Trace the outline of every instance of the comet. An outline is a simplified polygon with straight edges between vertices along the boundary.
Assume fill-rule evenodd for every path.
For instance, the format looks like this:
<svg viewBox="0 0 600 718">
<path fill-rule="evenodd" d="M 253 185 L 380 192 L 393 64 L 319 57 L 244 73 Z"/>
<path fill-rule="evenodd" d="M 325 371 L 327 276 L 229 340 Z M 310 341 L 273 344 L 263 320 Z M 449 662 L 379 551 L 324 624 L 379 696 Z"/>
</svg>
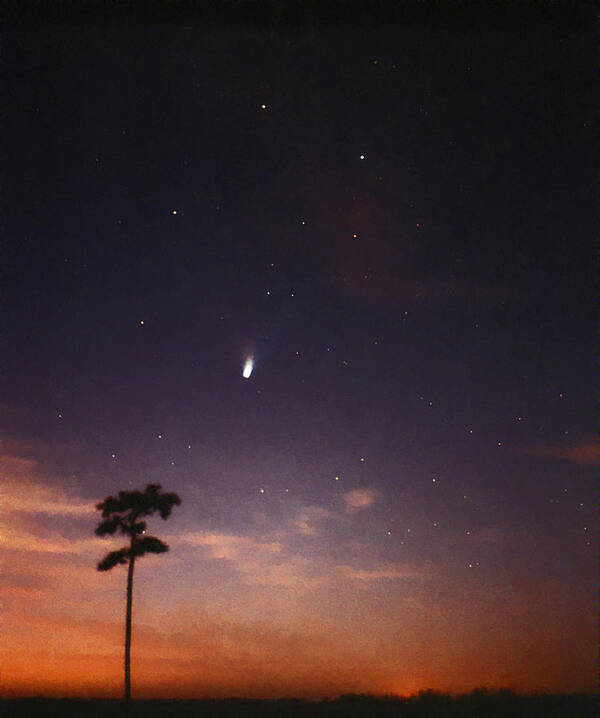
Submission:
<svg viewBox="0 0 600 718">
<path fill-rule="evenodd" d="M 242 376 L 247 379 L 251 376 L 253 369 L 254 364 L 253 357 L 251 356 L 246 359 L 243 370 Z"/>
</svg>

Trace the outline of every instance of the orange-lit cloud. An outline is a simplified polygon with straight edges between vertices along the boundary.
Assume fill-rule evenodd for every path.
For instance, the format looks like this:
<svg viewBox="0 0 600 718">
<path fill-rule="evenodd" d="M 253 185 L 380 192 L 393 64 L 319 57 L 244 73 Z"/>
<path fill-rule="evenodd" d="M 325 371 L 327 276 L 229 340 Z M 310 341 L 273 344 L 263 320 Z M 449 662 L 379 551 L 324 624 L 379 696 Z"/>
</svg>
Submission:
<svg viewBox="0 0 600 718">
<path fill-rule="evenodd" d="M 220 533 L 196 532 L 170 536 L 168 539 L 171 546 L 175 551 L 178 547 L 184 548 L 198 548 L 205 551 L 209 560 L 227 561 L 243 584 L 300 588 L 312 586 L 319 582 L 319 578 L 308 574 L 308 570 L 313 564 L 301 556 L 285 551 L 283 543 L 271 541 L 259 541 L 251 537 Z"/>
<path fill-rule="evenodd" d="M 389 565 L 371 569 L 358 569 L 347 565 L 337 566 L 338 571 L 346 578 L 365 582 L 389 579 L 411 579 L 418 578 L 421 574 L 413 568 L 407 566 L 393 565 Z"/>
<path fill-rule="evenodd" d="M 547 458 L 553 458 L 571 461 L 584 466 L 600 466 L 600 439 L 591 438 L 589 439 L 584 439 L 577 444 L 569 447 L 561 447 L 538 445 L 524 447 L 524 451 L 532 455 Z"/>
<path fill-rule="evenodd" d="M 191 532 L 183 534 L 175 535 L 169 539 L 171 543 L 177 543 L 192 546 L 206 547 L 211 557 L 217 559 L 239 560 L 249 555 L 264 554 L 278 554 L 281 550 L 281 545 L 276 542 L 270 542 L 258 541 L 250 537 L 216 532 Z"/>
<path fill-rule="evenodd" d="M 293 528 L 298 532 L 305 535 L 316 535 L 319 531 L 320 526 L 325 520 L 335 518 L 334 512 L 324 508 L 316 506 L 308 506 L 302 507 L 293 523 Z"/>
<path fill-rule="evenodd" d="M 374 490 L 370 489 L 355 489 L 344 494 L 343 498 L 347 512 L 354 512 L 372 506 L 376 499 L 376 494 Z"/>
<path fill-rule="evenodd" d="M 38 462 L 31 459 L 6 454 L 0 457 L 0 475 L 2 475 L 2 483 L 0 487 L 0 511 L 4 513 L 17 511 L 58 516 L 93 517 L 95 508 L 94 503 L 69 494 L 58 486 L 49 486 L 40 478 L 43 472 Z"/>
<path fill-rule="evenodd" d="M 19 534 L 11 532 L 1 538 L 4 550 L 13 549 L 24 551 L 57 554 L 71 554 L 88 555 L 92 552 L 99 552 L 107 548 L 107 543 L 99 538 L 94 538 L 73 540 L 62 537 L 58 534 L 42 537 L 23 532 Z"/>
</svg>

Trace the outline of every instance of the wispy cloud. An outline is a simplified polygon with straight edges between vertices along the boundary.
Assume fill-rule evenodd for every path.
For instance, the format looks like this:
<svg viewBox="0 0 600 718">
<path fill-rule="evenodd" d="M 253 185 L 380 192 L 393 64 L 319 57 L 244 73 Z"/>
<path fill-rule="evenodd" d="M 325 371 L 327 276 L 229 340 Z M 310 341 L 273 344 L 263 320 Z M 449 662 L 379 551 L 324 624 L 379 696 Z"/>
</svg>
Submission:
<svg viewBox="0 0 600 718">
<path fill-rule="evenodd" d="M 332 573 L 332 566 L 320 559 L 306 557 L 297 552 L 291 551 L 282 543 L 274 541 L 261 541 L 251 537 L 215 532 L 195 532 L 167 537 L 172 548 L 183 547 L 196 547 L 207 551 L 210 559 L 228 561 L 237 573 L 240 581 L 247 585 L 256 585 L 282 587 L 301 589 L 313 588 L 327 581 Z"/>
<path fill-rule="evenodd" d="M 265 554 L 270 555 L 281 553 L 281 544 L 277 542 L 262 542 L 251 537 L 217 532 L 190 532 L 169 537 L 169 543 L 174 546 L 178 544 L 191 546 L 204 547 L 208 550 L 212 559 L 226 559 L 234 561 L 240 560 L 249 555 Z"/>
<path fill-rule="evenodd" d="M 355 512 L 368 507 L 372 506 L 376 499 L 376 492 L 371 489 L 356 489 L 344 494 L 343 497 L 346 511 L 351 512 Z"/>
<path fill-rule="evenodd" d="M 322 507 L 314 506 L 306 506 L 301 509 L 293 522 L 293 529 L 299 533 L 306 535 L 316 535 L 319 529 L 319 525 L 325 520 L 335 518 L 336 514 L 329 510 Z"/>
<path fill-rule="evenodd" d="M 339 574 L 345 578 L 355 580 L 367 582 L 388 579 L 408 579 L 417 578 L 420 574 L 412 567 L 394 564 L 370 569 L 360 569 L 347 565 L 338 565 L 336 568 Z"/>
<path fill-rule="evenodd" d="M 330 578 L 330 572 L 326 567 L 319 563 L 298 555 L 295 555 L 279 563 L 266 563 L 260 560 L 253 560 L 245 564 L 242 571 L 245 582 L 252 585 L 273 586 L 297 589 L 313 589 L 328 582 Z"/>
<path fill-rule="evenodd" d="M 523 452 L 536 456 L 547 458 L 552 458 L 571 461 L 580 465 L 587 466 L 600 466 L 600 440 L 595 438 L 587 438 L 572 446 L 562 447 L 539 445 L 527 446 L 523 447 Z"/>
<path fill-rule="evenodd" d="M 93 515 L 95 508 L 95 503 L 70 495 L 60 487 L 45 485 L 38 480 L 41 470 L 39 465 L 35 460 L 6 455 L 0 458 L 0 475 L 2 475 L 2 483 L 0 487 L 0 511 L 4 514 L 10 512 L 19 511 L 34 514 L 44 514 L 56 516 L 89 517 Z"/>
<path fill-rule="evenodd" d="M 74 554 L 89 555 L 89 551 L 96 551 L 108 548 L 107 545 L 101 538 L 94 538 L 74 540 L 65 538 L 59 535 L 47 536 L 42 538 L 38 535 L 22 532 L 17 535 L 12 532 L 9 532 L 1 537 L 3 548 L 15 550 L 41 553 L 64 554 Z"/>
<path fill-rule="evenodd" d="M 300 590 L 311 590 L 337 578 L 335 565 L 324 556 L 305 555 L 284 542 L 274 541 L 261 541 L 249 536 L 243 536 L 218 532 L 202 531 L 166 537 L 172 549 L 197 548 L 208 554 L 209 559 L 227 561 L 234 570 L 242 583 L 249 586 L 267 586 Z"/>
</svg>

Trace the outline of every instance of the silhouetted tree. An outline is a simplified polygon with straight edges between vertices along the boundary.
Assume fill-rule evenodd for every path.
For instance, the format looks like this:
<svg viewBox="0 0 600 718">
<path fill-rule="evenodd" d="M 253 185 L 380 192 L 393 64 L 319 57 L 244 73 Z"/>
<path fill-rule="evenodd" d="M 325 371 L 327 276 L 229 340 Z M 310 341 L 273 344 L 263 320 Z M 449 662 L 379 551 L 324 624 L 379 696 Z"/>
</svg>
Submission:
<svg viewBox="0 0 600 718">
<path fill-rule="evenodd" d="M 146 536 L 146 523 L 139 518 L 152 515 L 158 511 L 163 520 L 168 518 L 174 505 L 178 505 L 182 502 L 176 493 L 160 493 L 161 484 L 149 484 L 144 491 L 120 491 L 117 497 L 110 496 L 95 507 L 102 512 L 102 520 L 94 532 L 99 536 L 114 535 L 117 531 L 129 537 L 129 545 L 107 554 L 97 567 L 99 571 L 107 571 L 120 564 L 128 564 L 126 614 L 125 657 L 125 699 L 128 703 L 131 697 L 130 676 L 130 659 L 132 612 L 132 590 L 135 559 L 147 553 L 163 553 L 169 551 L 169 546 L 158 538 L 153 536 Z"/>
</svg>

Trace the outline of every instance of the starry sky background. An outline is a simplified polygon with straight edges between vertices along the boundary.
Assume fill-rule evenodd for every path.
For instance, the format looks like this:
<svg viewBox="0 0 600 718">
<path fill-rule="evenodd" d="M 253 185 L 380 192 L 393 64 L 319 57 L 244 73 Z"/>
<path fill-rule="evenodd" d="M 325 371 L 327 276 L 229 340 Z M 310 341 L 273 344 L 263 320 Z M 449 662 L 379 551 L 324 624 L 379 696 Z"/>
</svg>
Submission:
<svg viewBox="0 0 600 718">
<path fill-rule="evenodd" d="M 14 26 L 6 41 L 8 109 L 6 113 L 1 410 L 3 695 L 117 695 L 121 694 L 125 569 L 99 574 L 95 563 L 120 540 L 94 537 L 97 500 L 156 481 L 183 498 L 167 523 L 155 519 L 149 527 L 172 546 L 167 556 L 147 557 L 137 565 L 134 591 L 133 690 L 135 696 L 318 696 L 350 691 L 407 693 L 429 687 L 457 692 L 482 685 L 553 691 L 594 690 L 597 646 L 597 483 L 600 449 L 596 432 L 595 275 L 592 116 L 595 88 L 592 24 L 542 15 L 535 17 L 304 26 L 198 24 Z M 240 375 L 248 355 L 256 359 L 250 379 Z"/>
</svg>

